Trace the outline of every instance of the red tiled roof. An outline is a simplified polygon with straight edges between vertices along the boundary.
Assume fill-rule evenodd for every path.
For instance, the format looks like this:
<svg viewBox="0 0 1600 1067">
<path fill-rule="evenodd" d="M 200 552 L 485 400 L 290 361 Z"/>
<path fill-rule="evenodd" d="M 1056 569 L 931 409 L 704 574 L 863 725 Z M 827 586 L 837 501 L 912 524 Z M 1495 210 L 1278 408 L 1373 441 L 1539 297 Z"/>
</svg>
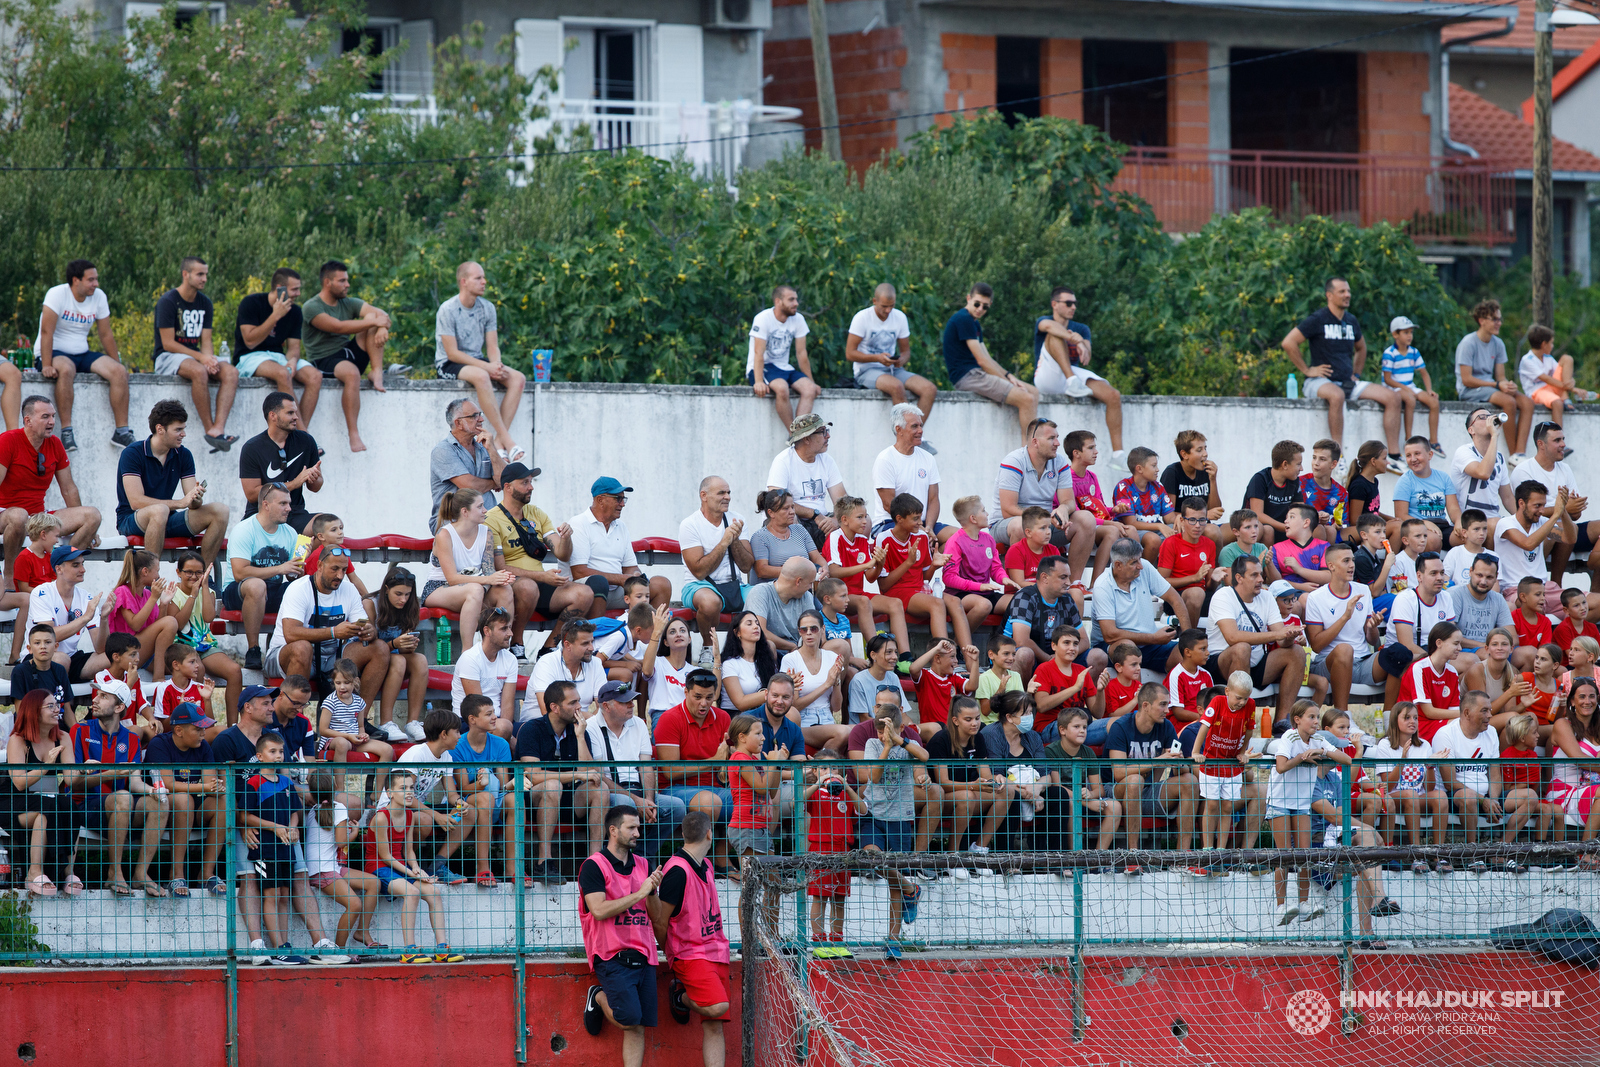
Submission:
<svg viewBox="0 0 1600 1067">
<path fill-rule="evenodd" d="M 1571 87 L 1581 81 L 1600 61 L 1600 41 L 1597 41 L 1559 71 L 1552 80 L 1552 101 L 1558 99 Z M 1531 125 L 1533 121 L 1533 99 L 1531 95 L 1523 104 L 1521 110 L 1522 121 Z"/>
<path fill-rule="evenodd" d="M 1531 125 L 1466 89 L 1452 83 L 1449 87 L 1450 139 L 1470 146 L 1485 158 L 1504 162 L 1518 170 L 1530 170 L 1532 166 L 1533 132 Z M 1552 167 L 1557 172 L 1581 172 L 1595 175 L 1595 180 L 1600 180 L 1600 158 L 1558 138 L 1553 138 Z"/>
<path fill-rule="evenodd" d="M 1521 50 L 1531 52 L 1534 47 L 1534 30 L 1535 0 L 1516 0 L 1519 13 L 1516 25 L 1509 35 L 1485 40 L 1472 44 L 1471 48 Z M 1554 38 L 1554 48 L 1564 52 L 1586 49 L 1600 40 L 1600 26 L 1559 27 Z M 1485 31 L 1485 23 L 1480 20 L 1446 25 L 1441 28 L 1441 40 L 1447 44 L 1453 40 L 1475 35 Z M 1587 3 L 1575 3 L 1574 8 L 1578 10 L 1589 10 Z"/>
</svg>

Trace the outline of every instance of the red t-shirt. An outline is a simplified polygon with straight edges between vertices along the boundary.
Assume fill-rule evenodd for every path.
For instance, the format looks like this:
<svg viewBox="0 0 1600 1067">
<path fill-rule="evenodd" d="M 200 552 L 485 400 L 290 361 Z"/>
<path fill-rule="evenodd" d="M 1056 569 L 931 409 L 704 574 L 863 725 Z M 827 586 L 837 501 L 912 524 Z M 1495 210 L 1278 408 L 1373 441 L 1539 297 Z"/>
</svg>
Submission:
<svg viewBox="0 0 1600 1067">
<path fill-rule="evenodd" d="M 1526 620 L 1521 609 L 1513 606 L 1512 615 L 1515 630 L 1519 638 L 1519 646 L 1536 648 L 1553 640 L 1552 626 L 1547 617 L 1541 612 L 1536 612 L 1533 622 Z"/>
<path fill-rule="evenodd" d="M 132 697 L 129 705 L 125 707 L 122 720 L 128 722 L 136 720 L 140 711 L 149 705 L 144 695 L 141 686 L 136 678 L 132 683 L 127 683 Z M 94 681 L 99 682 L 106 682 L 114 679 L 112 674 L 109 669 L 96 673 Z M 127 679 L 117 679 L 126 683 Z M 197 691 L 195 699 L 199 700 Z"/>
<path fill-rule="evenodd" d="M 18 553 L 14 566 L 14 583 L 19 592 L 23 586 L 35 588 L 55 581 L 56 573 L 47 556 L 38 556 L 27 547 Z"/>
<path fill-rule="evenodd" d="M 1427 703 L 1440 710 L 1460 708 L 1461 679 L 1452 664 L 1447 663 L 1443 671 L 1434 670 L 1431 661 L 1425 658 L 1416 662 L 1402 675 L 1399 693 L 1399 700 L 1417 703 Z M 1438 730 L 1449 720 L 1431 718 L 1419 713 L 1418 736 L 1430 744 Z"/>
<path fill-rule="evenodd" d="M 1060 551 L 1052 544 L 1047 543 L 1042 552 L 1035 555 L 1025 540 L 1020 540 L 1008 548 L 1004 558 L 1004 565 L 1007 570 L 1022 570 L 1022 583 L 1029 583 L 1035 580 L 1040 562 L 1043 558 L 1060 555 Z"/>
<path fill-rule="evenodd" d="M 1039 694 L 1053 695 L 1072 687 L 1081 676 L 1084 680 L 1082 688 L 1050 713 L 1035 715 L 1035 731 L 1040 732 L 1055 721 L 1062 707 L 1088 707 L 1088 701 L 1098 692 L 1093 678 L 1086 667 L 1075 663 L 1068 664 L 1068 672 L 1063 673 L 1054 657 L 1036 668 L 1032 679 L 1040 684 Z"/>
<path fill-rule="evenodd" d="M 1541 767 L 1533 763 L 1514 763 L 1506 762 L 1501 764 L 1503 784 L 1508 789 L 1520 786 L 1538 788 L 1541 781 Z M 1537 758 L 1537 753 L 1532 749 L 1504 748 L 1500 754 L 1503 760 L 1516 758 L 1532 760 Z"/>
<path fill-rule="evenodd" d="M 0 483 L 0 509 L 17 507 L 33 514 L 45 511 L 45 495 L 57 472 L 71 466 L 66 452 L 58 437 L 47 436 L 37 451 L 28 439 L 25 430 L 20 428 L 0 433 L 0 463 L 5 469 L 5 477 Z"/>
<path fill-rule="evenodd" d="M 885 548 L 885 559 L 883 565 L 883 578 L 878 583 L 880 591 L 906 601 L 923 590 L 925 584 L 924 569 L 928 566 L 930 558 L 929 540 L 926 533 L 920 532 L 912 535 L 908 542 L 900 542 L 891 532 L 887 532 L 880 542 Z M 891 588 L 886 588 L 884 579 L 906 561 L 914 546 L 918 555 L 918 562 L 909 566 L 896 584 Z"/>
<path fill-rule="evenodd" d="M 759 799 L 753 787 L 746 781 L 742 772 L 750 768 L 731 766 L 729 770 L 730 784 L 734 806 L 728 822 L 729 828 L 752 829 L 766 829 L 769 823 L 769 801 L 764 793 Z M 734 752 L 729 758 L 734 761 L 754 762 L 758 773 L 766 773 L 762 757 L 742 752 Z"/>
<path fill-rule="evenodd" d="M 1192 674 L 1187 673 L 1180 663 L 1172 668 L 1166 680 L 1170 701 L 1170 708 L 1183 708 L 1198 712 L 1200 708 L 1199 698 L 1202 691 L 1213 686 L 1212 677 L 1204 667 L 1200 667 Z"/>
<path fill-rule="evenodd" d="M 810 851 L 822 853 L 835 853 L 849 851 L 852 843 L 855 820 L 852 803 L 848 795 L 841 792 L 838 797 L 833 797 L 823 788 L 819 788 L 806 803 L 810 819 L 808 838 Z"/>
<path fill-rule="evenodd" d="M 1202 565 L 1209 564 L 1215 566 L 1218 552 L 1216 544 L 1210 537 L 1201 536 L 1195 544 L 1191 544 L 1180 535 L 1176 534 L 1162 539 L 1158 556 L 1158 568 L 1170 569 L 1172 578 L 1185 578 L 1197 573 Z"/>
<path fill-rule="evenodd" d="M 919 673 L 915 683 L 920 717 L 923 723 L 934 722 L 943 723 L 947 721 L 951 701 L 961 687 L 962 678 L 954 673 L 948 677 L 940 676 L 927 667 Z"/>
<path fill-rule="evenodd" d="M 209 708 L 201 701 L 201 688 L 199 683 L 193 681 L 181 689 L 178 680 L 174 679 L 163 691 L 160 708 L 158 713 L 161 718 L 170 718 L 172 711 L 182 702 L 192 702 L 200 705 L 202 714 L 209 714 Z"/>
<path fill-rule="evenodd" d="M 850 538 L 841 530 L 834 530 L 827 538 L 826 559 L 843 567 L 855 567 L 865 565 L 869 560 L 873 550 L 869 539 L 865 534 Z M 864 572 L 858 572 L 842 578 L 850 595 L 866 595 L 864 588 Z"/>
<path fill-rule="evenodd" d="M 1593 623 L 1586 620 L 1582 625 L 1581 630 L 1574 624 L 1570 617 L 1566 617 L 1552 629 L 1552 640 L 1560 646 L 1564 653 L 1568 652 L 1574 639 L 1578 636 L 1587 636 L 1600 643 L 1600 629 Z"/>
<path fill-rule="evenodd" d="M 319 543 L 313 546 L 307 555 L 304 567 L 305 573 L 310 574 L 315 572 L 324 546 Z M 353 560 L 347 564 L 347 574 L 353 574 L 355 570 Z"/>
<path fill-rule="evenodd" d="M 1139 690 L 1143 684 L 1142 680 L 1136 679 L 1131 683 L 1125 684 L 1114 674 L 1112 678 L 1107 684 L 1105 691 L 1105 713 L 1107 717 L 1114 715 L 1119 708 L 1136 698 Z M 1136 706 L 1128 710 L 1129 715 L 1136 710 Z"/>
<path fill-rule="evenodd" d="M 660 760 L 659 747 L 663 745 L 678 746 L 680 760 L 703 760 L 713 758 L 722 742 L 726 740 L 730 719 L 726 711 L 715 705 L 708 710 L 703 723 L 697 724 L 686 710 L 685 705 L 681 703 L 664 712 L 654 728 L 653 740 Z M 709 771 L 674 780 L 671 784 L 701 787 L 715 787 L 715 771 Z"/>
<path fill-rule="evenodd" d="M 1202 713 L 1201 721 L 1209 725 L 1203 751 L 1206 758 L 1230 760 L 1235 762 L 1218 765 L 1206 764 L 1202 773 L 1215 777 L 1238 777 L 1244 767 L 1236 761 L 1245 746 L 1245 735 L 1255 723 L 1256 703 L 1250 699 L 1237 712 L 1229 707 L 1226 694 L 1221 694 L 1212 698 Z"/>
</svg>

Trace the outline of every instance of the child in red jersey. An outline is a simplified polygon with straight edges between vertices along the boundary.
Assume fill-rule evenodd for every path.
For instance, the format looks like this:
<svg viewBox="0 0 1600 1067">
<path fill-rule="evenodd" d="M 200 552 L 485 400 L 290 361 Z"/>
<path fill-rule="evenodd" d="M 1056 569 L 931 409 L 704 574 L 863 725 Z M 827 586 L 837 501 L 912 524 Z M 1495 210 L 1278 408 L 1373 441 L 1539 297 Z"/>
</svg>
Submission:
<svg viewBox="0 0 1600 1067">
<path fill-rule="evenodd" d="M 870 593 L 865 588 L 865 582 L 878 580 L 883 571 L 884 546 L 872 546 L 869 533 L 872 524 L 863 499 L 846 495 L 836 501 L 834 513 L 838 527 L 827 539 L 825 553 L 829 563 L 829 576 L 845 581 L 849 595 L 848 610 L 854 614 L 862 634 L 869 636 L 875 632 L 874 613 L 887 614 L 889 627 L 903 655 L 909 658 L 910 642 L 906 625 L 904 604 L 892 596 Z"/>
<path fill-rule="evenodd" d="M 823 764 L 806 771 L 807 786 L 803 796 L 809 817 L 808 851 L 820 854 L 840 854 L 851 850 L 857 816 L 868 814 L 866 806 L 847 778 L 825 764 L 840 757 L 833 749 L 823 749 L 813 758 Z M 810 914 L 812 941 L 827 943 L 812 950 L 817 958 L 851 958 L 853 954 L 843 946 L 845 902 L 850 894 L 851 872 L 843 868 L 812 872 L 806 894 L 811 897 Z M 824 931 L 825 912 L 828 928 Z"/>
<path fill-rule="evenodd" d="M 937 640 L 948 638 L 947 616 L 954 628 L 957 643 L 963 646 L 971 644 L 970 630 L 959 600 L 950 595 L 938 596 L 929 590 L 928 583 L 949 560 L 948 556 L 932 548 L 928 534 L 923 529 L 923 504 L 911 494 L 900 494 L 892 500 L 889 511 L 894 525 L 882 534 L 879 543 L 883 557 L 878 585 L 883 594 L 899 600 L 907 615 L 927 616 L 931 635 Z"/>
</svg>

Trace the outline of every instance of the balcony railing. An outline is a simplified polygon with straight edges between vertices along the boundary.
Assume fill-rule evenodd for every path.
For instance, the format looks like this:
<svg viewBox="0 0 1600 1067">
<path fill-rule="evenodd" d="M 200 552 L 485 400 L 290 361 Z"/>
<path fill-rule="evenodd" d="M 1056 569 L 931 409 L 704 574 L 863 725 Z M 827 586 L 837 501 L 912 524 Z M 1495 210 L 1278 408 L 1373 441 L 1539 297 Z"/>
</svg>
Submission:
<svg viewBox="0 0 1600 1067">
<path fill-rule="evenodd" d="M 1279 221 L 1292 223 L 1312 214 L 1365 226 L 1384 220 L 1406 229 L 1418 243 L 1487 246 L 1506 244 L 1514 239 L 1514 184 L 1507 167 L 1490 160 L 1362 154 L 1213 150 L 1201 148 L 1144 147 L 1129 151 L 1115 187 L 1148 200 L 1167 232 L 1187 233 L 1199 231 L 1213 216 L 1266 206 Z"/>
</svg>

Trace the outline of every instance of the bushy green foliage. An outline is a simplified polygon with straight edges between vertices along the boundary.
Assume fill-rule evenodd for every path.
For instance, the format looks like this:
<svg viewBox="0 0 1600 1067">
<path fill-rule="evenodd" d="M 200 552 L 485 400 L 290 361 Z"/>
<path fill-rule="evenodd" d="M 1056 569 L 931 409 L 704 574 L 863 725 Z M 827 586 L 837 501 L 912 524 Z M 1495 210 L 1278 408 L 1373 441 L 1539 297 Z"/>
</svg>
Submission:
<svg viewBox="0 0 1600 1067">
<path fill-rule="evenodd" d="M 1572 354 L 1575 358 L 1575 376 L 1579 385 L 1592 390 L 1600 380 L 1600 365 L 1585 357 L 1600 350 L 1600 288 L 1583 286 L 1577 275 L 1557 273 L 1554 282 L 1554 307 L 1555 355 Z M 1502 304 L 1503 321 L 1500 335 L 1506 346 L 1511 363 L 1507 376 L 1515 376 L 1515 361 L 1527 350 L 1526 331 L 1533 322 L 1530 260 L 1524 259 L 1511 267 L 1490 273 L 1470 292 L 1462 296 L 1463 306 L 1469 310 L 1479 299 L 1494 298 Z"/>
</svg>

